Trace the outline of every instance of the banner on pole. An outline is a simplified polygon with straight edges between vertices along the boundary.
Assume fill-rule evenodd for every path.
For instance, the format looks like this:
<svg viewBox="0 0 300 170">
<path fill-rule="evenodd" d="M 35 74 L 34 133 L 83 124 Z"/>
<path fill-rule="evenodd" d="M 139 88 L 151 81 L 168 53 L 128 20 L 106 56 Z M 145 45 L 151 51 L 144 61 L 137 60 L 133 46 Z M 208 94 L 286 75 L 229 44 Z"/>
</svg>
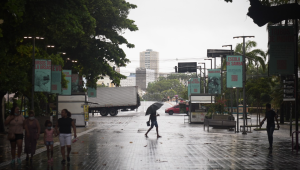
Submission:
<svg viewBox="0 0 300 170">
<path fill-rule="evenodd" d="M 230 55 L 226 57 L 227 69 L 227 76 L 226 80 L 227 84 L 227 88 L 234 88 L 232 87 L 238 88 L 242 88 L 243 86 L 243 67 L 242 56 L 236 55 Z"/>
<path fill-rule="evenodd" d="M 89 87 L 88 88 L 87 92 L 88 90 L 88 97 L 93 97 L 91 98 L 95 97 L 93 98 L 97 97 L 97 89 Z"/>
<path fill-rule="evenodd" d="M 56 93 L 60 94 L 62 93 L 61 84 L 61 75 L 62 69 L 60 65 L 52 65 L 52 71 L 51 76 L 52 74 L 51 81 L 51 93 Z"/>
<path fill-rule="evenodd" d="M 208 93 L 211 94 L 221 94 L 221 70 L 219 69 L 208 69 Z"/>
<path fill-rule="evenodd" d="M 63 88 L 62 93 L 62 95 L 71 95 L 71 84 L 72 78 L 71 80 L 72 71 L 70 70 L 63 70 L 64 75 L 65 73 L 65 79 L 69 82 L 67 84 L 67 88 Z"/>
<path fill-rule="evenodd" d="M 269 68 L 269 75 L 290 75 L 294 74 L 294 48 L 295 44 L 294 37 L 294 27 L 292 26 L 270 26 L 268 27 L 269 39 L 269 60 L 268 64 Z"/>
<path fill-rule="evenodd" d="M 72 89 L 71 92 L 74 93 L 79 92 L 79 75 L 77 74 L 72 74 L 71 81 L 72 79 L 71 84 Z"/>
<path fill-rule="evenodd" d="M 84 112 L 85 122 L 88 122 L 89 120 L 89 106 L 88 105 L 84 105 Z"/>
<path fill-rule="evenodd" d="M 190 96 L 190 94 L 200 94 L 200 78 L 190 78 L 192 79 L 188 80 L 188 96 Z"/>
<path fill-rule="evenodd" d="M 51 60 L 36 59 L 35 62 L 35 75 L 34 91 L 37 92 L 51 92 Z"/>
</svg>

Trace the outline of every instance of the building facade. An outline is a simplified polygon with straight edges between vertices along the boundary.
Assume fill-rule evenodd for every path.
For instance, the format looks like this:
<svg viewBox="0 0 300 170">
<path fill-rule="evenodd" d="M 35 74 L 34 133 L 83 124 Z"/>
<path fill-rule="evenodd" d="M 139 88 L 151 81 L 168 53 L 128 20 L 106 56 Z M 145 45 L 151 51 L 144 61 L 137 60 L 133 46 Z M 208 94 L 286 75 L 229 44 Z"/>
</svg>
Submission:
<svg viewBox="0 0 300 170">
<path fill-rule="evenodd" d="M 140 68 L 144 68 L 154 70 L 155 72 L 155 78 L 156 80 L 159 76 L 159 52 L 154 51 L 151 49 L 147 49 L 146 51 L 140 52 Z"/>
<path fill-rule="evenodd" d="M 102 75 L 103 79 L 99 79 L 97 82 L 97 85 L 104 85 L 108 87 L 115 87 L 114 83 L 112 83 L 112 81 L 109 76 L 103 76 Z M 112 67 L 115 67 L 115 71 L 119 73 L 120 73 L 120 68 L 115 65 L 114 63 L 110 62 L 107 63 Z"/>
<path fill-rule="evenodd" d="M 120 82 L 121 87 L 132 86 L 136 86 L 136 73 L 130 73 L 129 77 L 128 75 L 126 79 L 122 79 Z"/>
<path fill-rule="evenodd" d="M 155 80 L 155 71 L 150 69 L 142 68 L 137 68 L 136 71 L 136 86 L 138 86 L 138 88 L 142 90 L 146 90 L 147 86 L 148 88 L 148 83 L 156 81 Z"/>
</svg>

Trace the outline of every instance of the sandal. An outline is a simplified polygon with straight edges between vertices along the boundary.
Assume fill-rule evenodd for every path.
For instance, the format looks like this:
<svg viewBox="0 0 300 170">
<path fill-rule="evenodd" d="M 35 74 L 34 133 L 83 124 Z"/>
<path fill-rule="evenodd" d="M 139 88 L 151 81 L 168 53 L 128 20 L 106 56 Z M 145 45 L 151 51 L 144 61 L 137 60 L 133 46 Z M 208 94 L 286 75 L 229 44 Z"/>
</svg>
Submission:
<svg viewBox="0 0 300 170">
<path fill-rule="evenodd" d="M 62 160 L 61 163 L 64 164 L 66 163 L 66 160 Z"/>
</svg>

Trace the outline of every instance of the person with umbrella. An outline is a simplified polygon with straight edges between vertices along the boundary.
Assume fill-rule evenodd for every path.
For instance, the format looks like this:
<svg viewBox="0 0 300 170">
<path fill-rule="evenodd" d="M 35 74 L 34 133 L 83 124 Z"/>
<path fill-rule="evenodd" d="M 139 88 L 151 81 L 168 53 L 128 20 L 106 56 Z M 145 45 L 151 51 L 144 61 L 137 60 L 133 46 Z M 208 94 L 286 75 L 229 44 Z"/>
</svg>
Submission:
<svg viewBox="0 0 300 170">
<path fill-rule="evenodd" d="M 149 107 L 148 108 L 146 112 L 146 115 L 150 114 L 149 119 L 150 122 L 151 120 L 151 125 L 147 132 L 145 133 L 145 137 L 149 137 L 147 135 L 155 125 L 156 129 L 157 135 L 157 138 L 162 137 L 159 134 L 158 129 L 157 116 L 159 116 L 159 114 L 156 114 L 156 111 L 164 104 L 160 103 L 155 103 L 153 104 Z"/>
</svg>

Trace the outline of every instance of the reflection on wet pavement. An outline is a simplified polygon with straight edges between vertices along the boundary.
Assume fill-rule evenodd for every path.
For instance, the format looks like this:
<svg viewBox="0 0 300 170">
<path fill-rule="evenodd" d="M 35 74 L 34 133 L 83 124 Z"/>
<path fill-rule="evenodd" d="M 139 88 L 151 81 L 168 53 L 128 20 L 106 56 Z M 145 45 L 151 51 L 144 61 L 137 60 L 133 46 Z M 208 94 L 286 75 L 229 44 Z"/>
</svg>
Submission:
<svg viewBox="0 0 300 170">
<path fill-rule="evenodd" d="M 291 139 L 288 132 L 288 127 L 282 127 L 281 131 L 274 131 L 274 145 L 272 153 L 268 149 L 268 144 L 266 132 L 262 131 L 258 132 L 257 131 L 244 135 L 223 129 L 215 129 L 211 128 L 210 132 L 204 131 L 202 124 L 183 124 L 183 115 L 171 116 L 163 113 L 164 108 L 159 110 L 161 115 L 158 119 L 159 127 L 159 131 L 162 138 L 156 138 L 156 133 L 154 129 L 148 134 L 149 138 L 145 138 L 144 134 L 148 128 L 145 123 L 148 119 L 143 112 L 143 108 L 137 112 L 120 113 L 117 117 L 106 117 L 96 116 L 90 120 L 96 124 L 96 128 L 80 136 L 78 141 L 72 144 L 71 161 L 70 165 L 60 165 L 61 158 L 58 145 L 54 149 L 54 162 L 51 164 L 47 164 L 46 151 L 36 155 L 31 166 L 27 165 L 24 160 L 20 167 L 14 167 L 8 166 L 0 167 L 2 169 L 58 169 L 86 170 L 95 169 L 147 169 L 151 170 L 156 169 L 296 169 L 300 169 L 300 165 L 299 156 L 291 152 Z"/>
</svg>

